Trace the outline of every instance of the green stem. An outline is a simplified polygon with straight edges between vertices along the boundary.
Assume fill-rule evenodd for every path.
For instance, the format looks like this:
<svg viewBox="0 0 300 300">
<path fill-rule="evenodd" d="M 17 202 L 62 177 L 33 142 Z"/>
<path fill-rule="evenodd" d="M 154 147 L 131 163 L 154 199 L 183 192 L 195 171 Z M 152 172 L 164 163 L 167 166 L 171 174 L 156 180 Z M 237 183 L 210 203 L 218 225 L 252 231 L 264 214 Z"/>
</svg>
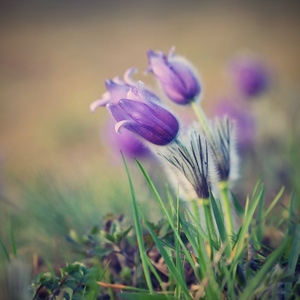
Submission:
<svg viewBox="0 0 300 300">
<path fill-rule="evenodd" d="M 198 203 L 194 200 L 191 201 L 191 202 L 194 215 L 195 218 L 198 223 L 200 224 L 200 219 L 199 210 Z"/>
<path fill-rule="evenodd" d="M 206 218 L 207 230 L 209 235 L 213 241 L 217 241 L 217 237 L 214 224 L 213 219 L 211 208 L 210 201 L 209 199 L 199 199 L 199 204 L 203 206 L 204 210 L 205 220 Z"/>
<path fill-rule="evenodd" d="M 231 204 L 228 193 L 228 182 L 226 181 L 221 181 L 220 183 L 219 181 L 219 186 L 221 193 L 221 197 L 224 204 L 225 214 L 225 218 L 229 235 L 233 235 L 234 233 L 232 216 L 231 209 Z"/>
<path fill-rule="evenodd" d="M 212 135 L 210 129 L 208 121 L 203 111 L 196 101 L 192 101 L 194 102 L 191 102 L 191 106 L 195 113 L 197 117 L 201 123 L 205 133 L 209 139 L 212 139 Z"/>
</svg>

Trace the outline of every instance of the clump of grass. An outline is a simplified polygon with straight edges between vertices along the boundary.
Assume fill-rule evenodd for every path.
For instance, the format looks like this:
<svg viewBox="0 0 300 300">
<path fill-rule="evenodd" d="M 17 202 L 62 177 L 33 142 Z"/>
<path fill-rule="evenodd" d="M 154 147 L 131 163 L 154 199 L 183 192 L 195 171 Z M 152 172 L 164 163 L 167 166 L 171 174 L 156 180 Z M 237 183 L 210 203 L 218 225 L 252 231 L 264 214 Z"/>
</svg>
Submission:
<svg viewBox="0 0 300 300">
<path fill-rule="evenodd" d="M 70 265 L 60 270 L 60 276 L 50 272 L 37 275 L 33 283 L 33 299 L 58 299 L 58 294 L 65 299 L 114 299 L 267 299 L 296 299 L 300 296 L 299 277 L 300 226 L 298 221 L 299 215 L 295 208 L 296 198 L 291 197 L 286 218 L 282 220 L 280 226 L 284 235 L 276 249 L 266 242 L 265 227 L 273 207 L 277 204 L 283 192 L 283 187 L 268 207 L 264 210 L 264 187 L 259 178 L 251 196 L 247 200 L 245 209 L 239 208 L 243 222 L 236 235 L 229 235 L 225 225 L 219 199 L 210 194 L 210 203 L 214 218 L 216 237 L 212 236 L 211 232 L 201 225 L 200 220 L 187 209 L 183 208 L 178 196 L 174 200 L 171 193 L 167 193 L 167 201 L 163 201 L 149 176 L 139 161 L 136 161 L 165 217 L 155 225 L 147 220 L 145 212 L 140 210 L 131 178 L 125 161 L 132 199 L 135 233 L 132 226 L 123 226 L 123 216 L 108 215 L 103 229 L 95 226 L 85 235 L 78 235 L 75 231 L 71 231 L 67 239 L 71 244 L 72 248 L 79 256 L 82 262 Z"/>
</svg>

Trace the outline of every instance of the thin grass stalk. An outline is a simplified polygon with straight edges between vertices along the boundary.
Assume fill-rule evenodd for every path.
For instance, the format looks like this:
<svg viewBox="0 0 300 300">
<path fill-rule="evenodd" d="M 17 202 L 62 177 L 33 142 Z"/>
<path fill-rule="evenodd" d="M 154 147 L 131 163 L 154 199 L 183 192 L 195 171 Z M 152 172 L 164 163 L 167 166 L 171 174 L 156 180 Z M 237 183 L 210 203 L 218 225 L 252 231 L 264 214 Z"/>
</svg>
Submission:
<svg viewBox="0 0 300 300">
<path fill-rule="evenodd" d="M 195 265 L 191 257 L 182 240 L 180 236 L 177 232 L 174 223 L 166 209 L 160 196 L 157 190 L 154 185 L 149 176 L 141 164 L 138 160 L 136 160 L 146 180 L 152 191 L 162 210 L 167 219 L 167 220 L 176 236 L 189 262 L 194 269 Z"/>
<path fill-rule="evenodd" d="M 207 226 L 207 230 L 211 239 L 215 242 L 217 241 L 217 237 L 213 219 L 211 208 L 210 201 L 209 199 L 198 199 L 198 201 L 199 205 L 203 206 L 204 210 L 204 213 L 206 221 Z"/>
<path fill-rule="evenodd" d="M 141 256 L 142 264 L 146 280 L 150 293 L 151 294 L 155 293 L 154 292 L 150 276 L 150 272 L 149 272 L 147 260 L 145 256 L 146 256 L 143 240 L 141 225 L 140 226 L 138 210 L 133 186 L 131 178 L 125 158 L 123 154 L 122 152 L 122 154 L 123 160 L 129 182 L 132 199 L 133 213 L 136 232 L 138 244 Z"/>
<path fill-rule="evenodd" d="M 224 223 L 217 205 L 215 200 L 212 194 L 211 195 L 211 200 L 213 211 L 218 229 L 222 242 L 226 245 L 225 247 L 225 251 L 224 251 L 228 259 L 229 259 L 231 255 L 232 249 L 230 246 L 230 242 L 228 236 Z"/>
<path fill-rule="evenodd" d="M 174 277 L 176 280 L 177 284 L 181 286 L 182 290 L 186 297 L 186 299 L 192 299 L 190 294 L 186 285 L 185 279 L 182 276 L 182 275 L 176 267 L 173 262 L 166 250 L 164 249 L 163 245 L 152 229 L 150 225 L 141 212 L 140 211 L 141 216 L 147 227 L 149 232 L 151 235 L 156 245 L 168 268 L 170 273 L 172 273 Z"/>
<path fill-rule="evenodd" d="M 12 252 L 15 258 L 16 256 L 17 258 L 17 248 L 16 246 L 13 232 L 12 223 L 11 213 L 9 211 L 9 220 L 8 218 L 9 224 L 8 222 L 9 229 L 10 241 L 11 239 Z"/>
<path fill-rule="evenodd" d="M 228 182 L 224 181 L 219 182 L 219 186 L 221 194 L 221 198 L 224 204 L 224 211 L 227 228 L 229 235 L 233 235 L 234 233 L 233 224 L 231 202 L 229 198 Z"/>
</svg>

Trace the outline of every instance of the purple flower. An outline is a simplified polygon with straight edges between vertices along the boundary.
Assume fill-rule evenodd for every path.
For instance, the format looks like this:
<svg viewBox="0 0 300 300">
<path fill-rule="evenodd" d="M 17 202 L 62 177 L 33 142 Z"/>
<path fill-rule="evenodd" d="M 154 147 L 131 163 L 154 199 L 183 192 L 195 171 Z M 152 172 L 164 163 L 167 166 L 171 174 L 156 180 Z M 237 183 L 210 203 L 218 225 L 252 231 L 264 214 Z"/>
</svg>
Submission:
<svg viewBox="0 0 300 300">
<path fill-rule="evenodd" d="M 160 83 L 163 89 L 166 94 L 170 99 L 178 104 L 184 105 L 196 100 L 199 96 L 201 91 L 200 83 L 196 73 L 193 68 L 187 60 L 174 54 L 175 47 L 172 47 L 169 52 L 167 57 L 162 51 L 153 52 L 151 49 L 147 52 L 149 62 L 149 66 L 147 70 L 152 72 L 156 76 Z"/>
<path fill-rule="evenodd" d="M 115 129 L 118 134 L 119 130 L 123 127 L 127 129 L 151 143 L 157 145 L 166 145 L 173 141 L 176 137 L 179 130 L 179 124 L 176 118 L 166 109 L 159 105 L 159 98 L 154 94 L 143 86 L 142 82 L 139 81 L 136 85 L 131 81 L 130 83 L 125 76 L 123 81 L 117 77 L 113 80 L 107 80 L 106 83 L 107 93 L 103 94 L 102 98 L 92 103 L 90 107 L 93 112 L 98 106 L 106 106 L 106 107 L 117 122 Z"/>
<path fill-rule="evenodd" d="M 269 74 L 266 68 L 262 63 L 262 62 L 257 59 L 253 57 L 247 56 L 242 56 L 244 57 L 239 57 L 232 61 L 229 67 L 232 74 L 233 79 L 237 87 L 245 96 L 249 97 L 253 97 L 258 96 L 266 90 L 269 84 Z"/>
<path fill-rule="evenodd" d="M 221 99 L 213 106 L 212 111 L 212 115 L 220 117 L 227 116 L 232 120 L 234 120 L 236 123 L 237 143 L 241 150 L 246 149 L 252 145 L 255 139 L 255 119 L 250 110 L 246 107 L 240 103 L 230 100 L 226 99 Z"/>
</svg>

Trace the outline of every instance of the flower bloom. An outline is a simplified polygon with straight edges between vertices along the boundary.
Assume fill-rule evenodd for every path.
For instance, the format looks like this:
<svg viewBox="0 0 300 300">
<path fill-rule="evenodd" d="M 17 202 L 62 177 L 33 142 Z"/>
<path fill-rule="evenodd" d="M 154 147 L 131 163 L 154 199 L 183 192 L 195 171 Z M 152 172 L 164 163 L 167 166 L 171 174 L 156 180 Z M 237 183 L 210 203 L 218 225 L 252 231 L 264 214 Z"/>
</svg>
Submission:
<svg viewBox="0 0 300 300">
<path fill-rule="evenodd" d="M 196 73 L 193 68 L 187 60 L 174 54 L 174 47 L 172 47 L 169 52 L 167 57 L 162 51 L 153 52 L 151 49 L 147 52 L 149 62 L 149 66 L 147 70 L 153 72 L 153 73 L 159 81 L 165 93 L 170 99 L 178 104 L 184 105 L 196 100 L 199 96 L 201 91 L 200 83 Z"/>
<path fill-rule="evenodd" d="M 233 79 L 237 87 L 245 96 L 249 97 L 253 97 L 258 96 L 266 90 L 269 84 L 269 76 L 268 72 L 266 68 L 262 63 L 262 62 L 253 57 L 239 57 L 232 61 L 229 67 L 232 74 Z"/>
<path fill-rule="evenodd" d="M 106 83 L 107 92 L 103 95 L 101 99 L 92 103 L 90 107 L 93 112 L 98 106 L 106 106 L 106 107 L 117 122 L 115 126 L 116 133 L 118 133 L 122 127 L 127 129 L 151 143 L 160 146 L 168 144 L 176 138 L 179 130 L 179 124 L 176 118 L 166 109 L 159 104 L 159 98 L 153 93 L 144 87 L 140 81 L 136 84 L 130 79 L 128 75 L 131 71 L 125 72 L 124 81 L 123 81 L 118 77 L 113 80 L 107 80 Z"/>
</svg>

